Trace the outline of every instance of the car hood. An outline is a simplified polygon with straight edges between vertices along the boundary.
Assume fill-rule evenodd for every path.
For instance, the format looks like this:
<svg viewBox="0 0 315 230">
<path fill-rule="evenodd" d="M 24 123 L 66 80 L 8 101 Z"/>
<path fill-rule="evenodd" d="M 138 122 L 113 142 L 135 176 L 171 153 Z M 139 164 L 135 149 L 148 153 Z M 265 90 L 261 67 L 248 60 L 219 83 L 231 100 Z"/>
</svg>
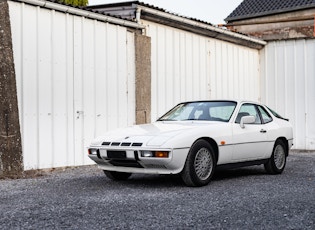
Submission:
<svg viewBox="0 0 315 230">
<path fill-rule="evenodd" d="M 207 126 L 218 122 L 204 122 L 188 121 L 183 122 L 156 122 L 151 124 L 137 125 L 122 129 L 120 129 L 108 132 L 104 135 L 95 139 L 91 144 L 93 146 L 98 146 L 105 142 L 109 142 L 124 143 L 140 143 L 144 146 L 161 146 L 167 141 L 176 136 L 191 129 L 195 129 L 201 126 Z"/>
</svg>

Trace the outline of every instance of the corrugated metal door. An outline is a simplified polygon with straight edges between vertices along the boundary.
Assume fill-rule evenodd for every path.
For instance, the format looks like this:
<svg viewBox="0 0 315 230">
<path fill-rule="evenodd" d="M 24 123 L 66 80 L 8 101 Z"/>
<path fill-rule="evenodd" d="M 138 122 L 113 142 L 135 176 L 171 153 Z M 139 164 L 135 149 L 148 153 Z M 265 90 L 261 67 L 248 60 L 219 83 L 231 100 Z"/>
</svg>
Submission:
<svg viewBox="0 0 315 230">
<path fill-rule="evenodd" d="M 315 149 L 315 65 L 315 39 L 298 39 L 300 40 L 277 41 L 271 42 L 261 51 L 261 81 L 262 101 L 278 112 L 283 116 L 289 118 L 293 126 L 294 134 L 294 149 L 313 150 Z"/>
<path fill-rule="evenodd" d="M 259 50 L 258 50 L 203 36 L 168 26 L 146 21 L 142 22 L 147 24 L 146 31 L 147 35 L 151 37 L 152 46 L 152 102 L 151 121 L 155 120 L 176 104 L 182 101 L 195 100 L 220 99 L 244 99 L 258 101 L 260 100 Z"/>
<path fill-rule="evenodd" d="M 16 71 L 18 98 L 23 148 L 24 166 L 25 170 L 81 165 L 92 163 L 87 156 L 86 147 L 94 137 L 100 135 L 106 131 L 115 128 L 135 124 L 135 93 L 134 48 L 133 33 L 127 32 L 127 28 L 81 17 L 29 5 L 22 3 L 9 1 L 12 30 L 14 57 Z"/>
<path fill-rule="evenodd" d="M 86 148 L 90 143 L 94 137 L 102 135 L 105 131 L 134 124 L 135 122 L 135 101 L 134 40 L 134 34 L 126 31 L 126 28 L 120 27 L 80 18 L 76 18 L 74 22 L 74 117 L 75 165 L 79 165 L 91 163 L 90 159 L 87 156 Z M 94 36 L 89 35 L 94 34 Z"/>
</svg>

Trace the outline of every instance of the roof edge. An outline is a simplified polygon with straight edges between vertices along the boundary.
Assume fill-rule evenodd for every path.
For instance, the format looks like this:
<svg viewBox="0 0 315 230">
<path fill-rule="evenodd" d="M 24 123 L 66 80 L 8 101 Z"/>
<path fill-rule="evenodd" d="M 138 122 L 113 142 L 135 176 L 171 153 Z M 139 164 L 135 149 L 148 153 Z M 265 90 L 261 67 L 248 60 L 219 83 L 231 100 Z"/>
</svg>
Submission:
<svg viewBox="0 0 315 230">
<path fill-rule="evenodd" d="M 192 19 L 180 16 L 170 13 L 163 11 L 158 10 L 147 6 L 140 3 L 137 7 L 142 11 L 165 19 L 166 20 L 170 20 L 175 21 L 179 23 L 183 23 L 192 27 L 196 27 L 202 30 L 208 30 L 208 31 L 216 33 L 214 37 L 220 40 L 228 41 L 229 42 L 233 42 L 237 44 L 244 45 L 244 43 L 238 41 L 243 40 L 246 44 L 246 45 L 252 48 L 256 48 L 260 49 L 267 44 L 267 42 L 257 38 L 242 34 L 230 31 L 230 30 L 217 27 L 212 25 L 205 22 L 199 21 Z"/>
<path fill-rule="evenodd" d="M 19 2 L 37 6 L 62 12 L 71 14 L 88 18 L 97 20 L 114 24 L 128 27 L 136 29 L 144 29 L 144 26 L 137 23 L 109 15 L 104 14 L 93 10 L 88 10 L 82 7 L 77 7 L 65 4 L 58 2 L 46 0 L 9 0 L 7 1 Z"/>
</svg>

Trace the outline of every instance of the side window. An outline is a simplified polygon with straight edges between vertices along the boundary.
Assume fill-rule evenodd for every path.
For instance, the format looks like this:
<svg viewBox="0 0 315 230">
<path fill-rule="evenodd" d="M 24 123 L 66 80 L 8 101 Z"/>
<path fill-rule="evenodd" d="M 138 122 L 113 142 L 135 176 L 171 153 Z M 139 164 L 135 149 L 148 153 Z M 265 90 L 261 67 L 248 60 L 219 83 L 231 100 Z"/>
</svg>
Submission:
<svg viewBox="0 0 315 230">
<path fill-rule="evenodd" d="M 262 120 L 263 118 L 263 123 L 268 123 L 272 121 L 272 117 L 270 115 L 262 106 L 258 106 L 258 108 L 261 114 Z"/>
<path fill-rule="evenodd" d="M 237 117 L 235 121 L 235 123 L 240 123 L 241 118 L 244 116 L 254 116 L 256 118 L 255 123 L 256 124 L 261 124 L 261 120 L 258 112 L 255 105 L 251 104 L 243 104 L 240 109 L 238 113 Z"/>
</svg>

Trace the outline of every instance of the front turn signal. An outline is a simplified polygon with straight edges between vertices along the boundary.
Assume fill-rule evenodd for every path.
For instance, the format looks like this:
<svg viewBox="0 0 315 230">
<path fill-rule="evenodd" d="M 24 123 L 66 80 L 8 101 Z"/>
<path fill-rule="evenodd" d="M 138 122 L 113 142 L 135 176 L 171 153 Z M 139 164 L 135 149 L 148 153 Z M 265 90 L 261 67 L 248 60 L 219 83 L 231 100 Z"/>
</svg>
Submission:
<svg viewBox="0 0 315 230">
<path fill-rule="evenodd" d="M 169 152 L 165 151 L 156 151 L 155 153 L 155 157 L 160 158 L 168 158 L 168 156 Z"/>
</svg>

